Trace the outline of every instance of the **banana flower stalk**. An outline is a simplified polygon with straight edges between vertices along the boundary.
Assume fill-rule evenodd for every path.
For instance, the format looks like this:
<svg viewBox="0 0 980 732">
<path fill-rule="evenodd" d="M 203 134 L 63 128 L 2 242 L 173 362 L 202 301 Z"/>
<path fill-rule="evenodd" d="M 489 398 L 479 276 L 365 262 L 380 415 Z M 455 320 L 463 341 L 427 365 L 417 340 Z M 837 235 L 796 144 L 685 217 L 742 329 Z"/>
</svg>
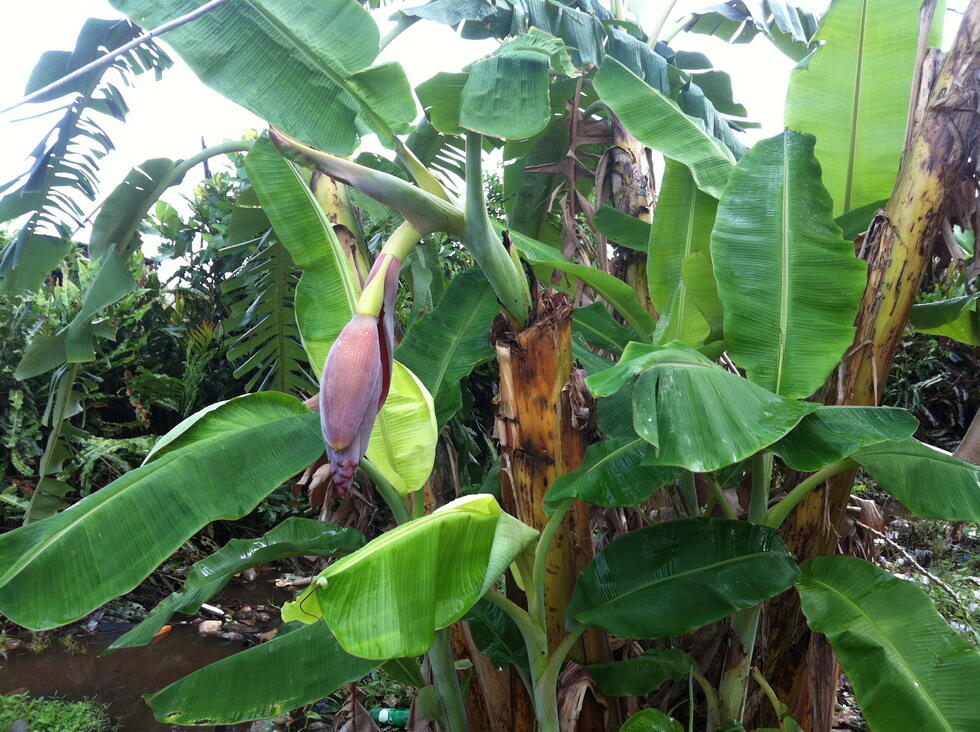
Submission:
<svg viewBox="0 0 980 732">
<path fill-rule="evenodd" d="M 356 470 L 367 449 L 376 418 L 387 397 L 391 381 L 394 345 L 395 305 L 400 270 L 405 257 L 421 238 L 421 234 L 404 222 L 391 236 L 373 265 L 352 317 L 332 346 L 324 365 L 319 400 L 321 426 L 326 446 L 330 475 L 339 494 L 343 495 L 351 487 Z"/>
</svg>

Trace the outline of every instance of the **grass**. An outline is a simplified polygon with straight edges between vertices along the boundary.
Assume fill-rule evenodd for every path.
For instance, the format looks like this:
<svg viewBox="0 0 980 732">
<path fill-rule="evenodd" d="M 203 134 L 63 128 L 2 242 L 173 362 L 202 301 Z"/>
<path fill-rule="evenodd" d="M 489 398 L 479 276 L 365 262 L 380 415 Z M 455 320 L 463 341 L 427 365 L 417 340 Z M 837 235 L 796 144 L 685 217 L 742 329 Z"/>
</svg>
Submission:
<svg viewBox="0 0 980 732">
<path fill-rule="evenodd" d="M 17 720 L 23 720 L 27 722 L 31 732 L 103 732 L 118 729 L 109 714 L 107 705 L 90 698 L 75 702 L 53 697 L 44 697 L 32 698 L 25 694 L 0 696 L 0 729 L 6 729 Z"/>
</svg>

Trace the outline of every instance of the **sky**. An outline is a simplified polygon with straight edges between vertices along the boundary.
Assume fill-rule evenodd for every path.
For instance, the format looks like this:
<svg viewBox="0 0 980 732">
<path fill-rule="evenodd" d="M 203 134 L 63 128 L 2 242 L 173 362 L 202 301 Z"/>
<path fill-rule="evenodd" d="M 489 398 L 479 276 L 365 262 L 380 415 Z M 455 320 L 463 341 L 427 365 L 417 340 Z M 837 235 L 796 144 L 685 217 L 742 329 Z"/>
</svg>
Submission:
<svg viewBox="0 0 980 732">
<path fill-rule="evenodd" d="M 173 52 L 175 65 L 157 82 L 150 73 L 139 78 L 135 87 L 122 89 L 131 111 L 125 124 L 107 118 L 99 120 L 117 146 L 102 162 L 100 199 L 86 205 L 91 210 L 132 167 L 151 157 L 185 158 L 200 149 L 202 136 L 207 145 L 240 137 L 245 130 L 264 128 L 262 120 L 203 85 Z M 7 0 L 0 33 L 0 109 L 21 98 L 26 80 L 43 50 L 72 48 L 80 27 L 87 17 L 110 18 L 123 17 L 105 0 L 34 0 L 14 3 Z M 744 104 L 763 128 L 748 132 L 746 143 L 781 132 L 782 108 L 792 62 L 759 35 L 751 44 L 730 45 L 711 37 L 682 33 L 672 40 L 674 50 L 697 50 L 707 54 L 717 67 L 731 72 L 735 100 Z M 495 48 L 494 41 L 469 41 L 459 38 L 451 28 L 423 20 L 410 28 L 385 49 L 378 61 L 400 60 L 414 86 L 440 71 L 456 71 Z M 0 147 L 0 183 L 25 170 L 29 153 L 56 117 L 24 121 L 14 121 L 37 112 L 41 105 L 28 105 L 0 116 L 3 143 Z M 649 28 L 663 0 L 633 0 L 639 22 Z M 709 0 L 678 0 L 670 17 L 675 19 L 710 4 Z M 200 177 L 191 174 L 180 189 L 168 193 L 164 198 L 181 209 L 180 200 Z M 797 0 L 798 5 L 814 10 L 825 8 L 828 0 Z M 374 12 L 383 29 L 396 4 Z M 963 0 L 951 0 L 951 6 L 961 5 Z"/>
</svg>

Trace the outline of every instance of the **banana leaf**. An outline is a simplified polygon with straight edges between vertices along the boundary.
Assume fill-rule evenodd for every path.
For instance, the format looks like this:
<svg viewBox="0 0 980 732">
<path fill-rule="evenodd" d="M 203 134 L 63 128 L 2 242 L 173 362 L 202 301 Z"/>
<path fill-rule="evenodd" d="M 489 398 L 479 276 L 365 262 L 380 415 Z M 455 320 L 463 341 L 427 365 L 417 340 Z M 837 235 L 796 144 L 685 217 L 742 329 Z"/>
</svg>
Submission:
<svg viewBox="0 0 980 732">
<path fill-rule="evenodd" d="M 245 165 L 258 199 L 276 234 L 288 251 L 294 263 L 304 271 L 294 296 L 295 316 L 305 350 L 315 373 L 320 374 L 332 343 L 351 317 L 360 289 L 348 259 L 331 225 L 306 182 L 305 177 L 293 164 L 283 158 L 266 137 L 259 137 L 246 158 Z"/>
<path fill-rule="evenodd" d="M 568 76 L 578 75 L 563 41 L 537 28 L 530 28 L 527 32 L 506 41 L 487 58 L 478 61 L 469 67 L 469 74 L 461 92 L 459 112 L 459 126 L 489 136 L 511 139 L 529 138 L 544 130 L 550 120 L 552 111 L 549 94 L 549 72 L 553 71 Z"/>
<path fill-rule="evenodd" d="M 816 155 L 823 169 L 823 182 L 833 199 L 833 217 L 890 197 L 896 178 L 903 148 L 919 31 L 920 0 L 836 0 L 823 17 L 813 42 L 820 47 L 798 65 L 791 75 L 784 116 L 786 128 L 816 136 Z"/>
<path fill-rule="evenodd" d="M 910 438 L 901 441 L 876 443 L 859 451 L 852 456 L 875 480 L 882 488 L 900 501 L 916 515 L 932 518 L 951 520 L 980 521 L 980 466 L 967 462 L 939 449 Z"/>
<path fill-rule="evenodd" d="M 691 672 L 696 670 L 696 665 L 688 654 L 678 649 L 649 649 L 639 656 L 627 660 L 589 665 L 585 667 L 595 682 L 598 689 L 607 696 L 643 696 L 655 690 L 668 680 L 679 681 L 688 678 Z"/>
<path fill-rule="evenodd" d="M 678 478 L 682 471 L 672 467 L 648 467 L 643 465 L 644 459 L 651 449 L 647 441 L 634 437 L 617 437 L 596 443 L 588 447 L 581 467 L 559 477 L 549 488 L 544 499 L 545 510 L 550 512 L 570 499 L 577 499 L 595 505 L 610 507 L 633 506 L 648 498 L 654 491 Z"/>
<path fill-rule="evenodd" d="M 246 569 L 279 559 L 301 555 L 344 556 L 363 546 L 365 542 L 363 535 L 355 529 L 305 518 L 290 517 L 258 539 L 233 539 L 212 555 L 192 565 L 182 589 L 167 596 L 135 627 L 117 639 L 107 649 L 107 653 L 121 648 L 147 645 L 169 620 L 174 612 L 192 614 L 224 587 L 234 575 Z"/>
<path fill-rule="evenodd" d="M 892 577 L 887 571 L 852 557 L 820 557 L 804 562 L 798 588 L 804 613 L 811 628 L 827 636 L 840 663 L 851 682 L 864 716 L 873 730 L 968 730 L 977 728 L 976 682 L 980 677 L 980 654 L 952 629 L 917 584 Z"/>
<path fill-rule="evenodd" d="M 586 383 L 597 397 L 615 393 L 638 374 L 633 392 L 633 425 L 636 433 L 655 448 L 643 464 L 681 467 L 694 472 L 710 472 L 743 460 L 780 439 L 820 405 L 783 398 L 718 366 L 696 351 L 678 342 L 662 347 L 630 343 L 616 366 L 587 378 Z"/>
<path fill-rule="evenodd" d="M 510 617 L 497 605 L 485 599 L 480 599 L 465 616 L 475 643 L 481 652 L 500 666 L 513 665 L 520 669 L 529 676 L 526 645 L 518 627 Z"/>
<path fill-rule="evenodd" d="M 607 57 L 595 77 L 594 84 L 600 99 L 610 107 L 628 131 L 644 144 L 689 167 L 699 189 L 716 198 L 720 198 L 734 165 L 733 155 L 721 142 L 707 133 L 702 122 L 685 114 L 675 103 L 611 57 Z"/>
<path fill-rule="evenodd" d="M 371 68 L 380 50 L 380 31 L 368 12 L 355 0 L 250 0 L 226 3 L 190 23 L 167 32 L 167 41 L 206 85 L 293 135 L 336 154 L 349 154 L 356 147 L 358 135 L 355 119 L 359 116 L 387 142 L 414 120 L 417 108 L 402 67 L 397 64 Z M 149 29 L 192 11 L 204 3 L 200 0 L 176 0 L 164 4 L 153 0 L 112 0 L 113 6 Z"/>
<path fill-rule="evenodd" d="M 404 339 L 395 352 L 396 359 L 410 368 L 432 395 L 435 405 L 437 424 L 440 430 L 463 405 L 459 382 L 477 366 L 494 358 L 489 341 L 489 328 L 499 309 L 495 293 L 483 274 L 476 267 L 454 276 L 437 307 L 410 326 Z"/>
<path fill-rule="evenodd" d="M 399 494 L 406 495 L 422 488 L 431 473 L 439 434 L 432 397 L 418 378 L 404 365 L 396 361 L 393 364 L 389 394 L 377 417 L 365 455 L 388 479 Z"/>
<path fill-rule="evenodd" d="M 205 524 L 218 519 L 235 519 L 248 513 L 278 485 L 313 462 L 324 451 L 316 416 L 298 400 L 279 393 L 267 392 L 244 396 L 213 406 L 189 418 L 161 440 L 162 444 L 148 457 L 146 463 L 78 502 L 70 510 L 0 535 L 0 611 L 15 623 L 36 630 L 45 630 L 77 620 L 109 600 L 131 590 Z"/>
<path fill-rule="evenodd" d="M 918 427 L 918 421 L 904 409 L 885 407 L 828 406 L 819 408 L 807 416 L 790 432 L 769 448 L 775 453 L 792 469 L 800 471 L 815 471 L 869 446 L 888 441 L 899 441 L 911 437 Z"/>
<path fill-rule="evenodd" d="M 592 222 L 596 229 L 610 240 L 622 246 L 639 251 L 647 251 L 651 235 L 651 223 L 627 214 L 606 204 L 602 204 L 597 210 L 593 218 Z M 663 193 L 658 200 L 658 209 L 662 205 Z"/>
<path fill-rule="evenodd" d="M 477 494 L 455 500 L 424 517 L 402 525 L 372 541 L 362 549 L 328 567 L 297 599 L 283 607 L 283 621 L 313 622 L 323 617 L 346 652 L 365 658 L 382 659 L 419 655 L 427 651 L 437 630 L 459 620 L 497 580 L 538 533 L 503 511 L 491 495 Z"/>
<path fill-rule="evenodd" d="M 969 345 L 980 346 L 980 317 L 975 304 L 980 296 L 975 293 L 939 301 L 914 305 L 910 315 L 910 323 L 917 332 L 948 337 Z"/>
<path fill-rule="evenodd" d="M 209 665 L 148 696 L 147 700 L 157 720 L 163 723 L 187 725 L 230 725 L 253 720 L 274 717 L 295 708 L 312 703 L 363 677 L 372 671 L 378 662 L 354 657 L 344 652 L 323 622 L 319 621 L 288 632 L 281 631 L 272 640 Z"/>
<path fill-rule="evenodd" d="M 658 709 L 647 708 L 633 715 L 620 727 L 620 732 L 684 732 L 684 727 L 679 722 Z"/>
<path fill-rule="evenodd" d="M 624 326 L 613 317 L 602 303 L 596 302 L 584 307 L 575 308 L 573 312 L 573 333 L 601 349 L 615 355 L 619 355 L 628 342 L 639 339 L 638 334 L 631 328 Z"/>
<path fill-rule="evenodd" d="M 855 318 L 866 283 L 866 264 L 855 256 L 853 243 L 845 240 L 831 216 L 831 201 L 820 180 L 820 166 L 813 154 L 813 137 L 788 131 L 758 143 L 742 158 L 732 175 L 719 206 L 710 248 L 719 295 L 724 309 L 724 330 L 728 353 L 752 381 L 780 395 L 799 398 L 809 396 L 823 384 L 853 340 Z"/>
<path fill-rule="evenodd" d="M 647 264 L 647 278 L 651 299 L 659 312 L 664 312 L 672 296 L 680 288 L 686 301 L 685 283 L 682 277 L 682 261 L 695 252 L 709 253 L 711 234 L 718 202 L 710 196 L 700 191 L 686 166 L 668 159 L 649 242 Z"/>
<path fill-rule="evenodd" d="M 800 576 L 796 564 L 775 531 L 746 522 L 711 519 L 685 519 L 650 526 L 630 533 L 612 542 L 579 576 L 567 614 L 582 623 L 624 638 L 660 638 L 682 634 L 723 618 L 739 610 L 757 605 L 792 586 Z"/>
</svg>

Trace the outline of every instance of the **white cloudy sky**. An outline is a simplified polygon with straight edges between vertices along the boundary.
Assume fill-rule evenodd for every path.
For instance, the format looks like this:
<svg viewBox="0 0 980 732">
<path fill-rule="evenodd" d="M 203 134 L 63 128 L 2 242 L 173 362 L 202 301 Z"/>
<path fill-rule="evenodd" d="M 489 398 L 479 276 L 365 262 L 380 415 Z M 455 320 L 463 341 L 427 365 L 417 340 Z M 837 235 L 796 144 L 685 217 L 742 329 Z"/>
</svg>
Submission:
<svg viewBox="0 0 980 732">
<path fill-rule="evenodd" d="M 123 90 L 132 112 L 124 125 L 108 119 L 104 125 L 117 147 L 103 162 L 102 193 L 107 193 L 126 173 L 129 168 L 150 157 L 184 158 L 199 149 L 202 136 L 208 144 L 239 137 L 244 130 L 262 127 L 262 121 L 203 85 L 177 57 L 175 65 L 159 82 L 148 76 L 140 80 L 136 88 Z M 122 16 L 104 0 L 33 0 L 19 3 L 6 0 L 0 34 L 0 109 L 19 99 L 34 63 L 45 49 L 72 49 L 79 28 L 87 17 L 113 18 Z M 750 140 L 777 133 L 781 128 L 782 105 L 792 63 L 761 38 L 748 45 L 731 46 L 706 36 L 681 34 L 671 42 L 675 49 L 705 51 L 717 66 L 732 73 L 736 101 L 742 102 L 763 127 L 751 134 Z M 409 29 L 385 50 L 381 60 L 398 59 L 415 85 L 439 71 L 454 71 L 488 52 L 494 43 L 461 40 L 450 28 L 423 21 Z M 1 116 L 0 183 L 24 170 L 27 155 L 51 123 L 48 119 L 17 122 L 16 118 L 37 112 L 34 104 Z M 665 0 L 632 0 L 642 22 L 651 23 L 656 10 Z M 709 4 L 708 0 L 679 0 L 673 14 L 678 17 Z M 798 4 L 815 10 L 825 7 L 828 0 L 798 0 Z M 378 12 L 379 23 L 385 24 L 392 6 Z M 166 198 L 177 205 L 181 192 L 170 192 Z M 950 6 L 961 6 L 965 0 L 951 0 Z"/>
</svg>

